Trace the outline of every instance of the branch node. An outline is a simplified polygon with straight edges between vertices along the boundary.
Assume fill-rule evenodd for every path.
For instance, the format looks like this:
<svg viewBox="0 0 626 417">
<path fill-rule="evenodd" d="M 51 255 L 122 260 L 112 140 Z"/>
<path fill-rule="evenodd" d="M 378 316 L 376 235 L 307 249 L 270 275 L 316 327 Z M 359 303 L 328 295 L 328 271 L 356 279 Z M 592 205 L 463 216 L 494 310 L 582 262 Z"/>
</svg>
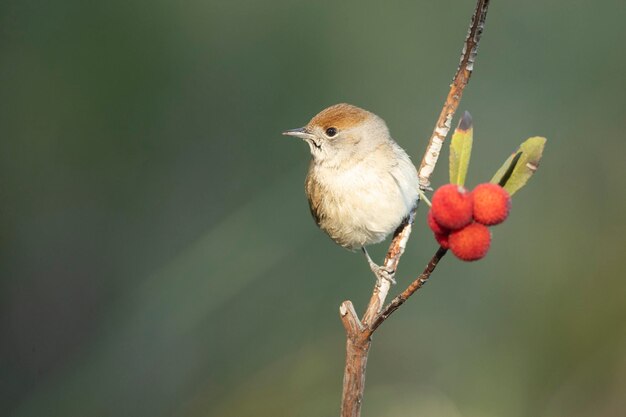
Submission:
<svg viewBox="0 0 626 417">
<path fill-rule="evenodd" d="M 345 300 L 340 306 L 339 311 L 341 319 L 347 334 L 351 337 L 354 337 L 363 331 L 364 329 L 363 325 L 362 325 L 354 308 L 353 303 L 349 300 Z"/>
</svg>

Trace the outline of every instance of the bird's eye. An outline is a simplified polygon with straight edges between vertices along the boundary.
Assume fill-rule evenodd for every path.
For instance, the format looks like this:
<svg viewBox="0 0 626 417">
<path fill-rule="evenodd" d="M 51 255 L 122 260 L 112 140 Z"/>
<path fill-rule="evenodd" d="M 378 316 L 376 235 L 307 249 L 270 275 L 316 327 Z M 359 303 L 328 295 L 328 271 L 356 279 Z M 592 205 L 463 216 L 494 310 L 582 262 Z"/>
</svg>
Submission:
<svg viewBox="0 0 626 417">
<path fill-rule="evenodd" d="M 326 129 L 325 132 L 328 137 L 332 137 L 336 135 L 337 133 L 337 129 L 333 127 L 330 127 Z"/>
</svg>

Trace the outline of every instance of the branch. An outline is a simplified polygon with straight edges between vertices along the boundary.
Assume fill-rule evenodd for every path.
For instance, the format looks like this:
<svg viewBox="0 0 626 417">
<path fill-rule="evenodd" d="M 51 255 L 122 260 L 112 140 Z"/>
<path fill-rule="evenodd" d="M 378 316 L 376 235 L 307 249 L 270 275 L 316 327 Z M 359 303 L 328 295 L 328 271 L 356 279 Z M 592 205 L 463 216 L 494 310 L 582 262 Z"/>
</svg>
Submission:
<svg viewBox="0 0 626 417">
<path fill-rule="evenodd" d="M 378 317 L 387 296 L 391 283 L 387 280 L 382 280 L 375 286 L 366 311 L 362 320 L 360 320 L 353 306 L 352 302 L 348 300 L 343 302 L 340 307 L 340 316 L 347 335 L 346 346 L 346 359 L 344 373 L 341 412 L 341 417 L 359 417 L 364 389 L 366 368 L 371 339 L 370 323 Z M 389 271 L 395 271 L 410 235 L 417 208 L 417 205 L 395 232 L 383 264 Z"/>
<path fill-rule="evenodd" d="M 357 335 L 361 333 L 364 329 L 364 328 L 359 319 L 357 314 L 351 301 L 347 300 L 340 305 L 340 317 L 344 326 L 347 335 Z"/>
<path fill-rule="evenodd" d="M 418 171 L 418 175 L 421 187 L 426 190 L 430 185 L 430 177 L 435 167 L 444 141 L 451 127 L 451 122 L 462 97 L 463 91 L 471 76 L 481 36 L 483 31 L 489 3 L 489 0 L 478 0 L 465 41 L 459 65 L 456 72 L 447 97 L 429 142 Z"/>
<path fill-rule="evenodd" d="M 389 291 L 391 282 L 384 280 L 375 286 L 362 320 L 359 320 L 351 301 L 344 301 L 340 308 L 340 315 L 347 334 L 346 353 L 341 410 L 341 417 L 359 417 L 361 408 L 364 389 L 367 359 L 371 342 L 371 335 L 380 325 L 426 282 L 447 250 L 440 248 L 430 261 L 422 274 L 388 305 L 382 309 Z M 478 46 L 485 22 L 489 0 L 478 0 L 465 41 L 459 65 L 449 92 L 419 168 L 418 173 L 421 188 L 426 189 L 430 184 L 429 180 L 437 162 L 440 151 L 451 126 L 451 121 L 461 99 L 463 91 L 468 82 L 472 72 Z M 415 217 L 417 206 L 395 233 L 387 253 L 383 266 L 394 274 L 411 232 L 411 227 Z"/>
<path fill-rule="evenodd" d="M 369 336 L 371 336 L 376 329 L 394 312 L 410 297 L 426 283 L 439 262 L 448 251 L 442 247 L 440 247 L 431 259 L 422 273 L 401 293 L 394 298 L 373 321 L 369 327 Z"/>
<path fill-rule="evenodd" d="M 385 258 L 383 265 L 388 271 L 396 271 L 400 259 L 405 249 L 411 232 L 417 209 L 417 205 L 410 213 L 408 217 L 396 231 Z M 390 280 L 382 280 L 375 285 L 368 305 L 361 322 L 363 326 L 368 327 L 381 311 L 391 286 Z"/>
<path fill-rule="evenodd" d="M 361 408 L 364 389 L 367 361 L 371 340 L 367 335 L 350 301 L 345 301 L 340 308 L 340 314 L 347 334 L 346 347 L 346 358 L 344 371 L 341 413 L 341 417 L 359 417 Z"/>
</svg>

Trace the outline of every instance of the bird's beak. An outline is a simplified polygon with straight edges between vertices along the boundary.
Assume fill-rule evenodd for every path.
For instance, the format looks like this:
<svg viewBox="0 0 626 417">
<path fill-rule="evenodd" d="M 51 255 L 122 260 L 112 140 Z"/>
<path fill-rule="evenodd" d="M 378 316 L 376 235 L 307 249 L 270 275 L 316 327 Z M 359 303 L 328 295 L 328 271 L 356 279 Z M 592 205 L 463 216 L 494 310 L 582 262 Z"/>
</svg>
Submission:
<svg viewBox="0 0 626 417">
<path fill-rule="evenodd" d="M 287 136 L 291 136 L 298 137 L 302 139 L 310 139 L 314 136 L 310 133 L 309 133 L 306 127 L 301 127 L 303 128 L 291 129 L 283 132 L 282 134 Z"/>
</svg>

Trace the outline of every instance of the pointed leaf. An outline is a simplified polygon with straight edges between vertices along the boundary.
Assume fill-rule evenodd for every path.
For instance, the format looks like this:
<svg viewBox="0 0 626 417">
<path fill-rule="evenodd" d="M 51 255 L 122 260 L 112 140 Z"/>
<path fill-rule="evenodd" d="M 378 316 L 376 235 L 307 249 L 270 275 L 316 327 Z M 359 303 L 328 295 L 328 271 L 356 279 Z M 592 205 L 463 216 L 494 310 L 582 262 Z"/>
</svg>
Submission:
<svg viewBox="0 0 626 417">
<path fill-rule="evenodd" d="M 512 195 L 525 185 L 528 180 L 538 168 L 546 142 L 546 139 L 542 137 L 531 137 L 521 144 L 518 150 L 508 158 L 502 166 L 493 177 L 490 182 L 495 183 L 499 183 Z M 515 159 L 518 162 L 512 166 Z"/>
<path fill-rule="evenodd" d="M 450 183 L 464 186 L 470 159 L 473 140 L 473 127 L 471 115 L 466 111 L 462 117 L 452 137 L 450 145 L 450 159 L 449 163 L 450 179 Z"/>
<path fill-rule="evenodd" d="M 512 155 L 511 157 L 507 159 L 507 163 L 510 159 L 510 162 L 507 168 L 506 164 L 500 169 L 502 170 L 506 167 L 506 171 L 502 175 L 498 183 L 501 187 L 504 187 L 510 178 L 520 159 L 523 153 L 519 150 L 517 153 Z"/>
<path fill-rule="evenodd" d="M 490 183 L 494 183 L 499 184 L 502 186 L 501 182 L 505 174 L 511 165 L 515 156 L 520 153 L 519 151 L 510 155 L 496 172 L 490 181 Z"/>
</svg>

